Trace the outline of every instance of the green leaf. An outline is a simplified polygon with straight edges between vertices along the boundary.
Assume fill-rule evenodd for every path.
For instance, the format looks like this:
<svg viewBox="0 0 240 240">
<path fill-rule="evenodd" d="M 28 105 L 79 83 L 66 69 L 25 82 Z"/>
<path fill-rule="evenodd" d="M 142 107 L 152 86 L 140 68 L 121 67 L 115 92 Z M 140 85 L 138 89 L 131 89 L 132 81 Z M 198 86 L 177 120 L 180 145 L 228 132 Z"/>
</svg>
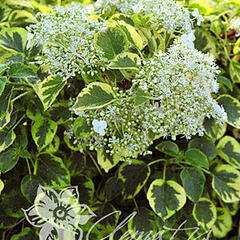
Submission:
<svg viewBox="0 0 240 240">
<path fill-rule="evenodd" d="M 224 109 L 227 114 L 228 120 L 227 122 L 232 126 L 238 128 L 240 128 L 240 102 L 235 98 L 229 95 L 221 95 L 217 100 L 219 104 L 223 106 Z"/>
<path fill-rule="evenodd" d="M 67 161 L 66 160 L 66 165 L 72 177 L 80 175 L 85 172 L 87 166 L 86 162 L 86 158 L 84 154 L 78 151 L 71 151 L 71 153 Z M 92 174 L 92 170 L 90 170 L 91 172 Z M 96 168 L 95 173 L 97 170 Z"/>
<path fill-rule="evenodd" d="M 238 141 L 234 138 L 229 136 L 226 136 L 220 140 L 217 146 L 218 154 L 218 155 L 228 163 L 234 167 L 238 169 L 240 169 L 240 145 Z"/>
<path fill-rule="evenodd" d="M 221 21 L 215 20 L 217 21 L 212 21 L 211 24 L 210 29 L 216 36 L 220 36 L 220 35 L 222 32 L 222 25 Z"/>
<path fill-rule="evenodd" d="M 2 180 L 0 178 L 0 196 L 1 194 L 1 193 L 4 188 L 4 184 Z"/>
<path fill-rule="evenodd" d="M 120 166 L 118 176 L 123 182 L 124 186 L 123 192 L 122 192 L 125 199 L 129 199 L 133 198 L 138 194 L 145 184 L 150 175 L 151 171 L 150 167 L 147 165 L 142 161 L 136 160 L 132 160 L 131 165 L 127 162 L 124 163 Z"/>
<path fill-rule="evenodd" d="M 56 135 L 55 135 L 51 143 L 45 148 L 44 148 L 43 152 L 52 153 L 54 153 L 58 151 L 60 144 L 60 138 Z"/>
<path fill-rule="evenodd" d="M 9 64 L 0 64 L 0 76 L 4 74 L 7 69 L 9 68 Z M 0 90 L 0 94 L 1 96 L 1 92 Z"/>
<path fill-rule="evenodd" d="M 105 187 L 106 193 L 106 197 L 108 201 L 111 201 L 120 195 L 124 187 L 123 182 L 122 180 L 116 177 L 113 177 L 109 178 L 106 182 Z"/>
<path fill-rule="evenodd" d="M 33 69 L 28 66 L 24 64 L 19 62 L 16 62 L 9 65 L 9 67 L 8 76 L 12 78 L 32 78 L 37 77 L 36 73 L 33 70 Z"/>
<path fill-rule="evenodd" d="M 16 139 L 14 143 L 14 147 L 15 147 L 21 151 L 26 149 L 26 148 L 28 144 L 28 136 L 27 127 L 22 125 L 20 126 L 16 129 Z"/>
<path fill-rule="evenodd" d="M 10 146 L 12 145 L 16 137 L 16 136 L 13 130 L 9 130 L 8 128 L 3 128 L 5 129 L 0 130 L 0 153 L 2 152 Z"/>
<path fill-rule="evenodd" d="M 51 143 L 56 133 L 57 129 L 57 123 L 49 119 L 44 119 L 46 120 L 42 120 L 36 121 L 32 127 L 31 131 L 33 139 L 39 150 L 40 151 Z"/>
<path fill-rule="evenodd" d="M 229 208 L 217 208 L 217 219 L 215 223 L 212 228 L 213 234 L 216 238 L 224 238 L 228 233 L 228 232 L 232 230 L 232 217 L 228 209 Z"/>
<path fill-rule="evenodd" d="M 209 167 L 209 163 L 207 158 L 205 154 L 198 149 L 194 148 L 190 148 L 185 152 L 185 156 L 184 157 L 185 161 L 193 166 L 198 167 L 203 167 L 208 169 Z"/>
<path fill-rule="evenodd" d="M 204 121 L 204 126 L 207 137 L 208 135 L 211 138 L 215 141 L 219 139 L 224 135 L 226 131 L 227 125 L 225 122 L 223 125 L 218 124 L 215 119 L 211 118 L 210 119 L 206 118 Z"/>
<path fill-rule="evenodd" d="M 94 195 L 94 189 L 95 189 L 93 181 L 88 177 L 83 175 L 79 175 L 71 178 L 71 182 L 73 186 L 78 186 L 78 188 L 81 204 L 92 204 L 93 199 Z"/>
<path fill-rule="evenodd" d="M 32 24 L 35 23 L 34 15 L 28 11 L 22 9 L 20 10 L 16 10 L 12 11 L 10 15 L 9 14 L 9 18 L 8 20 L 10 23 L 11 24 L 18 22 L 18 25 L 22 25 L 24 26 L 28 24 Z M 10 0 L 11 2 L 14 0 Z"/>
<path fill-rule="evenodd" d="M 36 234 L 35 233 L 31 228 L 27 227 L 23 229 L 22 229 L 21 233 L 17 234 L 14 234 L 11 238 L 10 240 L 37 240 Z"/>
<path fill-rule="evenodd" d="M 21 184 L 21 192 L 26 199 L 31 203 L 34 203 L 34 200 L 37 195 L 37 190 L 39 186 L 40 185 L 44 186 L 45 184 L 42 178 L 36 175 L 27 175 L 22 179 Z"/>
<path fill-rule="evenodd" d="M 85 87 L 80 93 L 77 98 L 77 100 L 73 107 L 73 109 L 79 112 L 86 110 L 92 109 L 96 109 L 101 108 L 109 104 L 115 100 L 114 97 L 113 91 L 110 85 L 103 83 L 97 82 L 93 82 L 88 85 L 86 89 Z"/>
<path fill-rule="evenodd" d="M 57 97 L 62 89 L 66 85 L 67 81 L 64 81 L 60 76 L 52 77 L 50 76 L 48 77 L 38 84 L 33 85 L 33 87 L 35 91 L 42 103 L 44 107 L 44 110 L 46 110 L 50 107 Z"/>
<path fill-rule="evenodd" d="M 217 218 L 217 210 L 215 206 L 212 201 L 207 198 L 202 198 L 195 204 L 194 205 L 193 212 L 193 216 L 194 218 L 206 231 L 211 229 L 215 222 Z"/>
<path fill-rule="evenodd" d="M 65 186 L 69 186 L 70 184 L 70 174 L 62 159 L 52 154 L 47 153 L 43 153 L 38 156 L 38 164 L 37 175 L 41 177 L 48 185 L 64 187 Z"/>
<path fill-rule="evenodd" d="M 3 92 L 5 88 L 5 86 L 8 80 L 6 76 L 0 76 L 0 97 Z"/>
<path fill-rule="evenodd" d="M 179 148 L 178 145 L 171 141 L 164 141 L 160 143 L 156 146 L 156 149 L 160 151 L 161 152 L 165 153 L 167 155 L 174 157 L 178 156 L 179 152 Z"/>
<path fill-rule="evenodd" d="M 90 137 L 91 133 L 91 128 L 88 124 L 86 118 L 82 116 L 78 117 L 74 122 L 74 134 L 75 138 L 79 139 L 80 138 L 86 138 Z"/>
<path fill-rule="evenodd" d="M 113 59 L 109 65 L 110 70 L 111 69 L 128 70 L 138 71 L 138 67 L 139 67 L 141 63 L 141 59 L 140 58 L 137 54 L 128 52 L 125 52 L 118 55 Z"/>
<path fill-rule="evenodd" d="M 74 138 L 70 138 L 66 136 L 64 136 L 64 139 L 63 139 L 66 144 L 71 150 L 76 151 L 80 151 L 82 149 L 83 145 L 80 141 L 75 141 L 75 140 Z M 85 145 L 84 146 L 85 148 Z"/>
<path fill-rule="evenodd" d="M 4 151 L 0 153 L 0 172 L 1 170 L 4 174 L 5 173 L 9 171 L 15 167 L 19 159 L 19 153 L 18 149 L 14 148 L 9 148 Z"/>
<path fill-rule="evenodd" d="M 210 162 L 212 160 L 216 157 L 217 154 L 216 151 L 216 147 L 214 143 L 209 139 L 205 137 L 200 137 L 191 140 L 188 145 L 188 148 L 194 148 L 198 149 L 203 153 L 206 155 Z"/>
<path fill-rule="evenodd" d="M 150 16 L 148 15 L 137 14 L 133 14 L 131 18 L 132 18 L 133 21 L 135 26 L 145 27 L 149 27 L 151 25 L 150 21 L 151 22 Z"/>
<path fill-rule="evenodd" d="M 6 86 L 4 90 L 0 96 L 0 119 L 1 121 L 4 117 L 9 108 L 11 97 L 12 97 L 13 89 L 11 86 L 7 85 Z"/>
<path fill-rule="evenodd" d="M 233 91 L 233 87 L 230 79 L 227 78 L 223 76 L 220 76 L 217 78 L 219 83 L 226 86 L 226 87 L 232 91 Z"/>
<path fill-rule="evenodd" d="M 234 83 L 239 83 L 240 81 L 240 63 L 236 61 L 232 60 L 230 63 L 229 68 L 230 75 L 233 82 Z"/>
<path fill-rule="evenodd" d="M 131 239 L 136 239 L 140 240 L 147 239 L 158 239 L 153 237 L 155 236 L 156 237 L 158 232 L 160 232 L 156 223 L 157 221 L 156 216 L 153 212 L 148 209 L 144 207 L 140 207 L 137 212 L 135 216 L 128 220 L 128 230 L 130 234 L 133 238 Z"/>
<path fill-rule="evenodd" d="M 51 117 L 51 119 L 59 124 L 62 124 L 66 122 L 71 118 L 72 114 L 67 103 L 68 102 L 55 102 L 57 103 L 53 104 L 49 110 Z"/>
<path fill-rule="evenodd" d="M 134 26 L 134 23 L 132 19 L 128 16 L 122 13 L 117 13 L 115 14 L 109 18 L 109 21 L 122 21 L 126 22 L 126 23 L 131 25 Z"/>
<path fill-rule="evenodd" d="M 1 46 L 8 50 L 14 50 L 12 51 L 23 53 L 24 51 L 27 40 L 27 36 L 28 32 L 25 29 L 21 28 L 5 28 L 7 29 L 3 29 L 0 33 L 0 46 Z"/>
<path fill-rule="evenodd" d="M 97 151 L 97 161 L 98 163 L 105 172 L 108 173 L 110 169 L 111 169 L 118 164 L 120 160 L 120 156 L 119 156 L 115 154 L 113 156 L 106 152 L 107 149 L 102 149 Z"/>
<path fill-rule="evenodd" d="M 198 50 L 203 52 L 204 53 L 210 53 L 216 56 L 216 49 L 215 40 L 208 31 L 204 30 L 201 28 L 196 28 L 195 32 L 194 33 L 196 40 L 194 42 L 195 48 Z"/>
<path fill-rule="evenodd" d="M 20 219 L 16 217 L 12 217 L 7 214 L 5 209 L 1 208 L 0 211 L 0 229 L 8 229 L 14 227 L 15 225 L 19 220 Z"/>
<path fill-rule="evenodd" d="M 181 171 L 180 175 L 183 185 L 184 188 L 187 195 L 191 201 L 196 202 L 199 200 L 202 195 L 204 189 L 205 179 L 206 181 L 204 173 L 199 169 L 192 167 L 190 168 L 185 168 Z"/>
<path fill-rule="evenodd" d="M 234 54 L 238 54 L 240 51 L 240 38 L 238 38 L 238 39 L 234 46 L 233 52 Z"/>
<path fill-rule="evenodd" d="M 168 219 L 178 211 L 183 208 L 186 202 L 186 194 L 182 186 L 177 183 L 177 182 L 171 180 L 167 181 L 165 181 L 162 179 L 157 179 L 152 182 L 148 190 L 147 194 L 147 198 L 151 207 L 157 215 L 159 215 L 164 221 Z"/>
<path fill-rule="evenodd" d="M 94 225 L 95 225 L 94 230 L 96 230 L 96 229 L 103 233 L 104 237 L 103 236 L 99 237 L 90 237 L 90 239 L 102 239 L 108 234 L 112 233 L 116 229 L 118 221 L 119 221 L 119 214 L 113 214 L 111 213 L 116 213 L 117 210 L 111 204 L 107 203 L 101 203 L 97 202 L 97 204 L 94 204 L 91 208 L 91 209 L 96 215 L 95 219 L 94 217 Z M 86 231 L 87 233 L 90 228 L 87 228 Z M 96 221 L 99 224 L 95 224 Z M 108 216 L 107 218 L 105 217 Z"/>
<path fill-rule="evenodd" d="M 135 96 L 135 100 L 134 107 L 138 107 L 149 101 L 149 100 L 151 96 L 148 92 L 146 92 L 140 88 L 138 88 Z"/>
<path fill-rule="evenodd" d="M 227 203 L 239 201 L 240 199 L 240 187 L 239 189 L 240 183 L 240 172 L 231 166 L 226 164 L 218 165 L 215 169 L 213 178 L 212 182 L 212 186 L 218 195 L 223 201 Z"/>
<path fill-rule="evenodd" d="M 231 203 L 226 203 L 223 205 L 227 206 L 228 209 L 231 215 L 231 216 L 235 216 L 237 213 L 239 209 L 239 201 Z"/>
<path fill-rule="evenodd" d="M 100 49 L 103 53 L 103 55 L 107 60 L 111 60 L 115 58 L 114 57 L 123 52 L 126 51 L 129 45 L 128 40 L 126 35 L 123 31 L 118 28 L 114 27 L 108 27 L 107 29 L 101 32 L 97 33 L 94 37 L 94 43 L 95 47 Z"/>
<path fill-rule="evenodd" d="M 213 10 L 209 2 L 205 1 L 201 1 L 203 0 L 199 1 L 195 1 L 190 3 L 189 6 L 193 9 L 197 8 L 199 10 L 200 14 L 205 15 L 209 15 Z"/>
<path fill-rule="evenodd" d="M 44 118 L 48 117 L 48 113 L 44 111 L 43 107 L 39 99 L 35 98 L 36 99 L 29 99 L 28 103 L 27 108 L 26 114 L 28 118 L 34 121 L 39 121 L 37 120 L 46 119 Z"/>
<path fill-rule="evenodd" d="M 0 119 L 0 130 L 4 128 L 10 121 L 11 120 L 11 116 L 13 109 L 13 103 L 10 103 L 6 112 L 5 111 L 5 115 L 1 121 Z"/>
<path fill-rule="evenodd" d="M 143 40 L 141 36 L 139 34 L 135 29 L 134 27 L 124 21 L 120 20 L 116 22 L 111 22 L 111 25 L 120 27 L 124 32 L 126 35 L 129 41 L 130 42 L 136 46 L 139 50 L 142 50 L 144 46 Z"/>
</svg>

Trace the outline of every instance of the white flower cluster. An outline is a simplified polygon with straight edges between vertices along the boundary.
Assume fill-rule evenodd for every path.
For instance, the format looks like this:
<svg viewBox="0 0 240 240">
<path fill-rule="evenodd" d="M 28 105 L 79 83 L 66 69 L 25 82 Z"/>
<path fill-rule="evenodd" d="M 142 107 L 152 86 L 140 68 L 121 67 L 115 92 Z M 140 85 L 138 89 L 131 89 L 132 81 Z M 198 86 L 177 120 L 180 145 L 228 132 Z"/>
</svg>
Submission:
<svg viewBox="0 0 240 240">
<path fill-rule="evenodd" d="M 105 22 L 90 18 L 89 15 L 93 13 L 87 8 L 83 8 L 79 5 L 73 5 L 69 7 L 58 7 L 54 9 L 52 13 L 44 14 L 38 14 L 37 18 L 38 22 L 30 27 L 29 30 L 34 36 L 32 40 L 43 43 L 43 57 L 40 58 L 42 65 L 48 69 L 49 73 L 53 75 L 57 74 L 66 79 L 74 76 L 78 73 L 83 73 L 83 69 L 87 69 L 87 73 L 94 75 L 96 71 L 94 68 L 105 68 L 104 60 L 99 57 L 103 54 L 98 50 L 93 47 L 93 38 L 95 33 L 101 31 L 105 26 Z"/>
<path fill-rule="evenodd" d="M 180 41 L 177 41 L 169 48 L 167 53 L 160 52 L 144 63 L 144 66 L 133 81 L 133 87 L 135 90 L 138 86 L 151 95 L 159 105 L 159 110 L 163 116 L 164 122 L 160 129 L 159 134 L 163 129 L 163 135 L 166 136 L 170 135 L 174 141 L 177 135 L 184 135 L 187 139 L 196 134 L 203 135 L 204 132 L 203 122 L 206 117 L 212 117 L 217 119 L 219 123 L 227 121 L 227 116 L 223 108 L 219 106 L 217 102 L 213 98 L 210 94 L 218 92 L 218 84 L 215 76 L 219 73 L 213 57 L 202 53 L 194 49 L 190 49 Z"/>
<path fill-rule="evenodd" d="M 146 15 L 150 15 L 152 21 L 156 28 L 163 27 L 170 33 L 174 32 L 175 30 L 179 30 L 185 32 L 191 32 L 192 28 L 192 22 L 190 18 L 190 12 L 185 8 L 180 3 L 173 0 L 100 0 L 102 3 L 102 7 L 103 11 L 118 11 L 127 14 L 140 13 Z"/>
<path fill-rule="evenodd" d="M 240 34 L 240 17 L 236 17 L 231 20 L 229 28 L 232 29 L 236 30 L 238 33 L 239 36 Z"/>
<path fill-rule="evenodd" d="M 124 160 L 129 157 L 130 158 L 139 154 L 148 154 L 147 148 L 152 144 L 153 140 L 150 136 L 150 134 L 157 134 L 162 127 L 163 123 L 164 123 L 162 115 L 157 104 L 153 105 L 147 103 L 139 107 L 134 107 L 133 104 L 134 100 L 129 91 L 125 92 L 119 91 L 117 95 L 119 100 L 107 106 L 97 110 L 86 111 L 84 114 L 88 124 L 91 128 L 91 137 L 88 141 L 88 145 L 91 150 L 99 150 L 103 148 L 112 155 L 115 154 L 119 155 Z"/>
</svg>

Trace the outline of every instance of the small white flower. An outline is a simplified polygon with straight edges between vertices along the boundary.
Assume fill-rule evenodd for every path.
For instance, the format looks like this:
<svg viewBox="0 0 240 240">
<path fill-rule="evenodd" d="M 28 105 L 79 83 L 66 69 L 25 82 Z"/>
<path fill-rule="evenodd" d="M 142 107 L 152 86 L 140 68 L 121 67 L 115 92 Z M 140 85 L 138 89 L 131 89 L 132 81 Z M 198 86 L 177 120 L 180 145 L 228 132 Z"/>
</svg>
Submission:
<svg viewBox="0 0 240 240">
<path fill-rule="evenodd" d="M 192 13 L 192 14 L 197 20 L 197 25 L 200 26 L 201 22 L 205 21 L 204 20 L 202 16 L 201 14 L 200 16 L 198 9 L 196 8 Z"/>
<path fill-rule="evenodd" d="M 194 31 L 193 31 L 189 33 L 187 33 L 182 35 L 181 38 L 182 43 L 187 45 L 189 49 L 194 49 L 194 40 L 196 39 L 194 33 Z"/>
<path fill-rule="evenodd" d="M 136 12 L 137 14 L 141 12 L 144 8 L 144 6 L 141 1 L 136 4 L 132 6 L 132 8 L 135 14 Z"/>
<path fill-rule="evenodd" d="M 94 131 L 100 135 L 100 136 L 104 136 L 105 134 L 105 130 L 107 126 L 107 122 L 103 120 L 99 120 L 101 121 L 94 119 L 92 122 L 93 127 Z"/>
</svg>

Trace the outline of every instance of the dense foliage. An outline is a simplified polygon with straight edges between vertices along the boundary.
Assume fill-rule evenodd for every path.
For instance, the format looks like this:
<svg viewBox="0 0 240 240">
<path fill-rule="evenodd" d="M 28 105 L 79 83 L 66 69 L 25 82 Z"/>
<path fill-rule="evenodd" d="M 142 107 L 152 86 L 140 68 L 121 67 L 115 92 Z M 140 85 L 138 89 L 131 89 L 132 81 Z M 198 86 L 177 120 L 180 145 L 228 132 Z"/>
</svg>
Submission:
<svg viewBox="0 0 240 240">
<path fill-rule="evenodd" d="M 101 217 L 120 209 L 121 214 L 112 215 L 99 223 L 90 234 L 89 239 L 101 239 L 113 232 L 122 221 L 134 211 L 138 212 L 129 222 L 107 240 L 129 239 L 120 237 L 128 231 L 133 239 L 145 239 L 139 232 L 151 233 L 152 239 L 160 231 L 163 240 L 178 239 L 225 239 L 236 240 L 240 238 L 239 202 L 240 198 L 240 37 L 240 1 L 171 1 L 143 0 L 137 1 L 109 0 L 93 2 L 87 1 L 61 1 L 57 0 L 31 1 L 3 0 L 0 4 L 0 174 L 0 240 L 39 239 L 39 228 L 31 226 L 27 220 L 22 209 L 28 209 L 34 202 L 39 184 L 60 191 L 67 186 L 78 186 L 80 203 L 87 204 L 95 214 L 81 229 L 84 235 Z M 59 239 L 54 231 L 49 239 Z M 186 230 L 173 233 L 180 226 Z"/>
</svg>

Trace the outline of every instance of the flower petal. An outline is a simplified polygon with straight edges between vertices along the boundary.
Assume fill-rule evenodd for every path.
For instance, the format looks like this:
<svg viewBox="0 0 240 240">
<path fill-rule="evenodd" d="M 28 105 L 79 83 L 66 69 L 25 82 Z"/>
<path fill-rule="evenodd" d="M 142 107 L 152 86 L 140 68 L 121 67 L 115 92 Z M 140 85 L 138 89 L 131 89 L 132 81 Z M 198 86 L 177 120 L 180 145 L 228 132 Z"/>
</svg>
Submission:
<svg viewBox="0 0 240 240">
<path fill-rule="evenodd" d="M 58 205 L 59 199 L 60 198 L 56 191 L 50 188 L 44 187 L 40 185 L 38 188 L 37 195 L 36 199 L 35 197 L 35 202 L 37 206 L 36 210 L 37 210 L 39 215 L 45 219 L 47 222 L 51 217 L 52 219 L 53 211 Z"/>
<path fill-rule="evenodd" d="M 79 224 L 83 225 L 87 223 L 90 218 L 91 220 L 91 218 L 96 216 L 96 214 L 85 204 L 80 204 L 81 208 L 80 213 L 78 216 L 78 218 Z"/>
<path fill-rule="evenodd" d="M 40 240 L 53 240 L 58 239 L 59 233 L 57 229 L 50 224 L 48 223 L 46 223 L 46 225 L 45 223 L 39 232 L 39 234 Z"/>
<path fill-rule="evenodd" d="M 36 208 L 37 206 L 38 205 L 34 205 L 29 208 L 25 210 L 26 209 L 22 209 L 22 211 L 23 211 L 26 218 L 29 223 L 35 227 L 42 227 L 45 223 L 45 222 L 42 218 L 38 213 Z"/>
<path fill-rule="evenodd" d="M 59 197 L 60 195 L 60 199 L 72 198 L 73 196 L 76 200 L 77 198 L 77 202 L 79 199 L 79 195 L 78 186 L 73 186 L 65 188 L 60 192 Z"/>
<path fill-rule="evenodd" d="M 103 120 L 101 122 L 100 120 L 100 125 L 102 129 L 105 129 L 107 126 L 107 122 Z"/>
</svg>

